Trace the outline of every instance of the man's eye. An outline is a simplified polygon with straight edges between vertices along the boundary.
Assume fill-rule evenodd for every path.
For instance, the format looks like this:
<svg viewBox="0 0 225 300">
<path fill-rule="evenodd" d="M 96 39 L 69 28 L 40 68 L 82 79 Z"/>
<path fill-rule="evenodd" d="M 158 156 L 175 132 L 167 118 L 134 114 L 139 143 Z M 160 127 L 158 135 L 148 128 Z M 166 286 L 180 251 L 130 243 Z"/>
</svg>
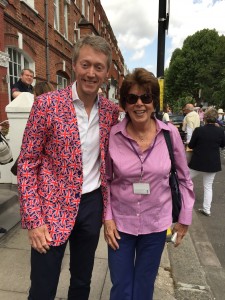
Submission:
<svg viewBox="0 0 225 300">
<path fill-rule="evenodd" d="M 97 65 L 97 70 L 101 71 L 103 68 L 103 67 L 99 65 L 98 67 Z"/>
</svg>

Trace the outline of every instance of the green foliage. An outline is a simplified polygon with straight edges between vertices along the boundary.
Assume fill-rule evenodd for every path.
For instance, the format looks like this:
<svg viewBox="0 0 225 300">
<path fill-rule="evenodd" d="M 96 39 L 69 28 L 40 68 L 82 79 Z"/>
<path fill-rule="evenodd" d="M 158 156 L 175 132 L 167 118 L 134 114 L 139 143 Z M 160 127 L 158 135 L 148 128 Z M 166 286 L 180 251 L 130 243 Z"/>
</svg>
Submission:
<svg viewBox="0 0 225 300">
<path fill-rule="evenodd" d="M 172 55 L 169 68 L 165 70 L 165 102 L 169 103 L 170 106 L 179 111 L 185 103 L 190 102 L 200 104 L 200 102 L 207 102 L 211 105 L 215 105 L 219 107 L 225 108 L 225 36 L 219 36 L 216 30 L 203 29 L 205 30 L 198 31 L 193 35 L 186 38 L 181 49 L 175 49 Z M 199 92 L 201 89 L 201 98 L 199 98 Z"/>
</svg>

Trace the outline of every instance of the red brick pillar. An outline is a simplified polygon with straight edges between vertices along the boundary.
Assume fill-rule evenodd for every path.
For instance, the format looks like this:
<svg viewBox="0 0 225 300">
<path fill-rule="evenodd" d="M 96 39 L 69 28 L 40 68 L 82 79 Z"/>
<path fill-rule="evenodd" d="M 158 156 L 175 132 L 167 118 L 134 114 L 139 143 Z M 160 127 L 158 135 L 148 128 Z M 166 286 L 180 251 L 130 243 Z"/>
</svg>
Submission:
<svg viewBox="0 0 225 300">
<path fill-rule="evenodd" d="M 0 30 L 0 121 L 6 120 L 7 116 L 5 110 L 6 105 L 9 104 L 8 88 L 7 77 L 7 70 L 9 58 L 7 53 L 5 53 L 5 44 L 4 35 L 5 31 L 4 14 L 4 8 L 5 10 L 7 3 L 8 5 L 8 1 L 4 0 L 0 0 L 0 28 L 4 30 Z"/>
</svg>

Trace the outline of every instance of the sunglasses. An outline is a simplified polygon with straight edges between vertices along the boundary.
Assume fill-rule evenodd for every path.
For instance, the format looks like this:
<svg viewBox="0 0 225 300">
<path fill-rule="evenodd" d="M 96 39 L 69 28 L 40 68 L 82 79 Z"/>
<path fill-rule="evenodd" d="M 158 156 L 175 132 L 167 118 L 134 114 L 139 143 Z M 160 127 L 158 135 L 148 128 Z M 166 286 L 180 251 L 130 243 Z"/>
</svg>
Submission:
<svg viewBox="0 0 225 300">
<path fill-rule="evenodd" d="M 141 99 L 143 104 L 149 104 L 153 101 L 152 97 L 153 96 L 149 94 L 145 94 L 138 96 L 140 95 L 132 94 L 128 94 L 126 100 L 127 103 L 132 104 L 136 104 L 139 98 Z"/>
</svg>

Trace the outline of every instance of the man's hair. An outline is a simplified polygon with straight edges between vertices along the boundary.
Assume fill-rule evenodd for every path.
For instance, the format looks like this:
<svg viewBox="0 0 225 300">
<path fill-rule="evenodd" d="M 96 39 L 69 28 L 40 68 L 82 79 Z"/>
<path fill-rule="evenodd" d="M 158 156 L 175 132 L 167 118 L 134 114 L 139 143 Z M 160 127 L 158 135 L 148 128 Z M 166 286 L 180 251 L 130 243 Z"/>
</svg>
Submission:
<svg viewBox="0 0 225 300">
<path fill-rule="evenodd" d="M 153 101 L 153 105 L 156 110 L 158 110 L 159 106 L 159 98 L 160 90 L 158 80 L 154 75 L 154 74 L 150 72 L 143 68 L 135 68 L 133 72 L 128 74 L 125 78 L 122 84 L 120 91 L 120 105 L 125 111 L 126 103 L 126 99 L 132 86 L 136 84 L 144 89 L 146 93 L 152 95 Z"/>
<path fill-rule="evenodd" d="M 25 69 L 22 69 L 21 73 L 21 77 L 23 75 L 25 71 L 28 71 L 34 75 L 34 71 L 28 68 L 23 68 Z"/>
<path fill-rule="evenodd" d="M 79 39 L 75 45 L 73 53 L 73 64 L 75 64 L 77 62 L 81 48 L 86 45 L 91 47 L 96 51 L 104 53 L 107 57 L 107 65 L 108 71 L 110 67 L 112 62 L 112 52 L 111 47 L 107 41 L 102 37 L 100 36 L 95 36 L 87 35 L 80 39 Z"/>
<path fill-rule="evenodd" d="M 49 82 L 45 81 L 39 81 L 41 82 L 37 82 L 34 87 L 34 92 L 35 96 L 38 96 L 42 94 L 46 93 L 50 91 L 53 91 L 54 89 L 53 85 Z"/>
<path fill-rule="evenodd" d="M 194 111 L 194 105 L 190 103 L 188 103 L 185 105 L 185 109 L 189 110 L 190 111 Z"/>
</svg>

